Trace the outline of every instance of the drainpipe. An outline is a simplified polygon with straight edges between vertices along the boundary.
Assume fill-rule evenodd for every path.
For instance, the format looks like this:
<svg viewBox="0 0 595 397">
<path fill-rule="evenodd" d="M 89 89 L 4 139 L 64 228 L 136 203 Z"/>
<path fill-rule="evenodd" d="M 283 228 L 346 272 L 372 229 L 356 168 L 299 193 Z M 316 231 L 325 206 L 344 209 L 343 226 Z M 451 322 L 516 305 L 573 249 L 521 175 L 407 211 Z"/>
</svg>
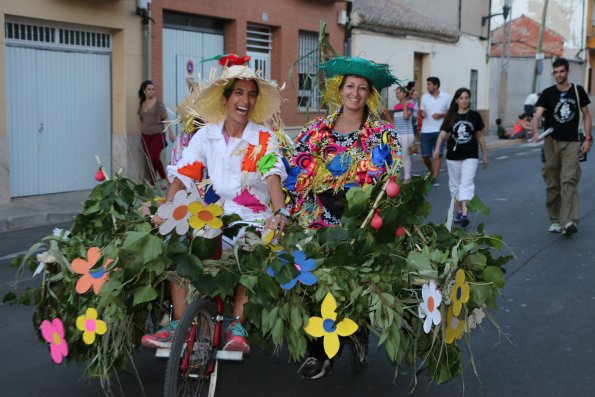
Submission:
<svg viewBox="0 0 595 397">
<path fill-rule="evenodd" d="M 346 14 L 347 12 L 347 22 L 345 26 L 344 55 L 347 56 L 351 56 L 352 38 L 351 14 L 353 4 L 351 0 L 346 1 L 347 5 Z"/>
<path fill-rule="evenodd" d="M 136 14 L 142 18 L 143 30 L 143 64 L 144 80 L 150 80 L 152 77 L 152 67 L 151 63 L 152 55 L 152 48 L 151 43 L 152 29 L 151 22 L 154 22 L 151 16 L 150 5 L 150 0 L 146 1 L 138 0 Z"/>
</svg>

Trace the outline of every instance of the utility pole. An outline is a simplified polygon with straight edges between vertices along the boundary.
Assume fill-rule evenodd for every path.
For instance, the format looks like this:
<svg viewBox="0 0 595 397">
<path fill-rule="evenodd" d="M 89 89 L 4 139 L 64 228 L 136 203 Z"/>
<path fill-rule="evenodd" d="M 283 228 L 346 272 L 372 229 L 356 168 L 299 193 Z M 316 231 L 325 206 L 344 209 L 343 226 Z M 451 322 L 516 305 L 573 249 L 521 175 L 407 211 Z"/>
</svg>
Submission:
<svg viewBox="0 0 595 397">
<path fill-rule="evenodd" d="M 498 109 L 498 118 L 504 120 L 505 118 L 507 99 L 507 88 L 509 64 L 512 21 L 511 0 L 506 0 L 505 6 L 509 10 L 504 14 L 505 19 L 503 29 L 503 33 L 501 51 L 501 58 L 500 77 L 499 86 Z M 510 16 L 510 20 L 506 21 L 508 16 Z"/>
<path fill-rule="evenodd" d="M 548 4 L 548 0 L 544 0 L 544 4 L 540 29 L 539 38 L 537 46 L 536 55 L 536 59 L 534 69 L 533 79 L 532 86 L 532 93 L 536 92 L 537 84 L 537 79 L 539 72 L 538 63 L 543 61 L 538 58 L 541 53 L 544 34 L 546 23 L 547 10 Z"/>
</svg>

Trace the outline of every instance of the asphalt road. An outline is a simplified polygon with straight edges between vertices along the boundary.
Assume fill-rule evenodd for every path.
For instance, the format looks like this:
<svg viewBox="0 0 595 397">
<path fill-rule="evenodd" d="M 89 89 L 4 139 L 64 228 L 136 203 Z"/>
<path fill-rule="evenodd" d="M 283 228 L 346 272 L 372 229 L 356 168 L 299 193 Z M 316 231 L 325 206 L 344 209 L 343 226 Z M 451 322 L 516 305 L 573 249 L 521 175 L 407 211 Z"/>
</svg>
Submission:
<svg viewBox="0 0 595 397">
<path fill-rule="evenodd" d="M 595 205 L 592 199 L 595 188 L 594 158 L 584 164 L 581 185 L 581 221 L 578 234 L 569 239 L 546 231 L 549 224 L 544 205 L 545 187 L 540 175 L 539 148 L 526 144 L 490 151 L 490 166 L 485 170 L 479 170 L 476 179 L 476 192 L 491 209 L 490 215 L 473 219 L 473 224 L 484 222 L 489 232 L 502 234 L 517 256 L 507 267 L 507 283 L 494 317 L 509 340 L 499 336 L 494 326 L 486 322 L 472 337 L 472 347 L 478 372 L 479 380 L 469 365 L 465 367 L 463 377 L 440 386 L 429 383 L 422 373 L 412 395 L 423 396 L 595 396 L 593 364 L 595 360 L 595 236 Z M 245 362 L 238 364 L 224 363 L 221 370 L 220 396 L 363 396 L 385 396 L 406 395 L 411 392 L 411 368 L 402 366 L 394 383 L 395 368 L 372 340 L 370 347 L 369 366 L 363 374 L 353 377 L 346 361 L 341 358 L 332 376 L 318 381 L 302 381 L 296 376 L 297 364 L 289 363 L 286 351 L 277 357 L 257 350 Z M 51 362 L 46 345 L 39 342 L 32 328 L 30 307 L 0 305 L 0 353 L 0 396 L 101 396 L 101 390 L 96 383 L 85 378 L 81 367 L 72 364 L 57 366 Z M 7 267 L 12 254 L 25 250 L 55 226 L 0 233 L 0 296 L 7 291 L 15 270 Z M 154 359 L 148 350 L 140 350 L 134 357 L 147 396 L 161 396 L 165 362 Z M 449 202 L 446 171 L 440 177 L 442 186 L 432 189 L 428 197 L 434 208 L 429 220 L 436 222 L 444 220 Z M 143 395 L 132 376 L 120 374 L 121 391 L 116 390 L 116 395 L 137 396 Z M 414 171 L 423 172 L 421 161 L 415 160 Z M 25 279 L 25 285 L 33 285 L 36 279 Z"/>
</svg>

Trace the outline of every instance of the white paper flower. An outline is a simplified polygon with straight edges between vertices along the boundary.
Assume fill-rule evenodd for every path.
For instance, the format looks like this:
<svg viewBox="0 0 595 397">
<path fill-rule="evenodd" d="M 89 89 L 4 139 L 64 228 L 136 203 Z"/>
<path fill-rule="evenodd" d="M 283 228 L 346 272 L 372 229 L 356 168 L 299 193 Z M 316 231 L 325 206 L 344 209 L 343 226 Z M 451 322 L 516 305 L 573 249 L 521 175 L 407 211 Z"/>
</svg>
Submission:
<svg viewBox="0 0 595 397">
<path fill-rule="evenodd" d="M 45 251 L 45 252 L 38 254 L 37 254 L 36 258 L 39 262 L 50 263 L 57 263 L 57 261 L 53 255 L 48 251 Z"/>
<path fill-rule="evenodd" d="M 183 235 L 187 233 L 189 229 L 189 225 L 188 220 L 192 214 L 190 212 L 188 208 L 190 203 L 197 201 L 197 197 L 194 193 L 188 194 L 183 190 L 181 190 L 176 193 L 172 202 L 168 202 L 160 206 L 157 213 L 164 221 L 159 228 L 159 233 L 162 235 L 167 235 L 175 228 L 176 233 L 179 235 Z"/>
<path fill-rule="evenodd" d="M 59 228 L 54 228 L 52 234 L 53 232 L 53 236 L 58 237 L 62 237 L 62 240 L 68 240 L 68 239 L 70 236 L 70 231 Z"/>
<path fill-rule="evenodd" d="M 480 325 L 484 318 L 486 314 L 483 310 L 479 308 L 475 308 L 472 312 L 467 319 L 467 329 L 469 330 L 474 329 L 479 325 Z"/>
<path fill-rule="evenodd" d="M 423 328 L 425 333 L 429 333 L 431 329 L 432 323 L 437 326 L 441 321 L 441 315 L 439 309 L 439 307 L 442 301 L 442 297 L 441 293 L 437 288 L 433 279 L 430 283 L 422 286 L 422 294 L 423 302 L 419 304 L 418 311 L 419 318 L 425 318 Z"/>
</svg>

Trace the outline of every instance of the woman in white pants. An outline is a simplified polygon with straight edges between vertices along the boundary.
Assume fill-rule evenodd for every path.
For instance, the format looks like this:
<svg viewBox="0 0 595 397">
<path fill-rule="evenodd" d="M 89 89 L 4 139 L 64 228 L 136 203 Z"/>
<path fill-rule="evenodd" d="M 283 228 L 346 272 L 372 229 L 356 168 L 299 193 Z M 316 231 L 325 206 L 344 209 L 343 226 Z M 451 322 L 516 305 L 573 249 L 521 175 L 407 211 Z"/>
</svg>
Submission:
<svg viewBox="0 0 595 397">
<path fill-rule="evenodd" d="M 407 183 L 411 180 L 411 149 L 414 143 L 414 130 L 412 121 L 413 119 L 412 115 L 415 107 L 414 103 L 410 99 L 410 95 L 406 88 L 399 86 L 396 89 L 396 96 L 399 102 L 394 107 L 393 112 L 395 128 L 397 132 L 398 139 L 401 146 L 402 157 L 404 165 L 404 182 Z"/>
<path fill-rule="evenodd" d="M 481 147 L 483 168 L 487 168 L 488 162 L 486 147 L 483 135 L 484 124 L 481 115 L 477 112 L 470 109 L 470 91 L 466 88 L 459 88 L 455 93 L 441 128 L 441 132 L 437 141 L 436 148 L 440 148 L 443 140 L 447 139 L 447 151 L 446 155 L 449 178 L 449 186 L 451 195 L 455 200 L 455 206 L 456 214 L 454 222 L 464 227 L 470 223 L 467 213 L 467 202 L 473 198 L 475 186 L 474 181 L 479 155 L 478 147 Z M 439 151 L 435 150 L 433 154 L 436 159 L 439 155 Z"/>
</svg>

